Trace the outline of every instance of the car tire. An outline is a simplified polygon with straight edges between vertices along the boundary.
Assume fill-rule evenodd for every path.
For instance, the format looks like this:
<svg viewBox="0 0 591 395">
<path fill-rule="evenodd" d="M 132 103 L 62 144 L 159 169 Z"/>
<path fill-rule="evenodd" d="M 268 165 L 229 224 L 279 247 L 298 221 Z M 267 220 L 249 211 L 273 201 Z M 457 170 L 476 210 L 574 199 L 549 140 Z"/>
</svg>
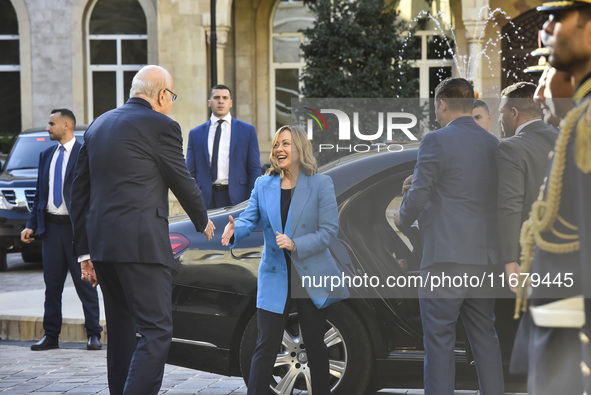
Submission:
<svg viewBox="0 0 591 395">
<path fill-rule="evenodd" d="M 331 390 L 331 395 L 361 395 L 366 393 L 373 373 L 373 356 L 371 343 L 366 329 L 356 313 L 343 301 L 330 307 L 327 319 L 327 331 L 325 337 L 329 350 Z M 286 351 L 287 346 L 299 346 L 299 328 L 296 311 L 288 316 L 282 348 L 277 357 L 269 393 L 275 395 L 291 395 L 294 389 L 299 390 L 306 390 L 306 374 L 308 374 L 307 363 L 299 364 L 296 358 L 290 358 Z M 251 358 L 256 345 L 257 331 L 257 318 L 256 313 L 248 323 L 243 334 L 240 345 L 240 366 L 242 375 L 247 386 L 250 370 Z M 283 385 L 289 381 L 291 385 Z"/>
<path fill-rule="evenodd" d="M 0 254 L 0 272 L 4 272 L 7 271 L 8 267 L 7 262 L 7 255 L 6 251 L 1 251 Z"/>
<path fill-rule="evenodd" d="M 29 263 L 38 263 L 42 262 L 42 254 L 39 252 L 26 251 L 22 251 L 21 253 L 22 259 L 24 262 Z"/>
</svg>

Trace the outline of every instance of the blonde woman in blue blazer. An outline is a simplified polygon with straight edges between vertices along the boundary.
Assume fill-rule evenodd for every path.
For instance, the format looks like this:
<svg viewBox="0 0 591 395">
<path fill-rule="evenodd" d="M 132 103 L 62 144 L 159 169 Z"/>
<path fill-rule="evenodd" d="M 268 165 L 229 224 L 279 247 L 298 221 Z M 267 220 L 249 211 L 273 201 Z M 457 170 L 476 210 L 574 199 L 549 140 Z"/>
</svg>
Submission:
<svg viewBox="0 0 591 395">
<path fill-rule="evenodd" d="M 333 184 L 330 177 L 317 174 L 317 167 L 310 142 L 304 130 L 294 126 L 283 126 L 274 135 L 270 158 L 271 166 L 265 175 L 256 180 L 247 209 L 234 221 L 231 216 L 222 236 L 222 244 L 232 246 L 248 235 L 262 222 L 265 243 L 258 274 L 257 309 L 258 338 L 252 359 L 248 387 L 248 395 L 267 395 L 276 358 L 281 346 L 285 323 L 291 307 L 291 285 L 301 287 L 300 278 L 304 276 L 342 276 L 328 248 L 338 235 L 338 213 Z M 311 375 L 311 384 L 314 395 L 326 395 L 330 394 L 329 379 L 329 356 L 324 340 L 326 328 L 326 307 L 338 300 L 349 297 L 346 287 L 333 290 L 310 286 L 315 283 L 306 282 L 306 298 L 292 298 L 297 305 L 299 321 L 306 347 Z"/>
</svg>

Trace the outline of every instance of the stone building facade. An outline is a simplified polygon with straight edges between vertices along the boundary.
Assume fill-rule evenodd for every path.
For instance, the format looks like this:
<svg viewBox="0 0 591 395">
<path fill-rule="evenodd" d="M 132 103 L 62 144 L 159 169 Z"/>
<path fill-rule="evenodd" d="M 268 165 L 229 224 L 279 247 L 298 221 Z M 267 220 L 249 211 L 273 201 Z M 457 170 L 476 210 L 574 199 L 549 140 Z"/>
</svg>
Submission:
<svg viewBox="0 0 591 395">
<path fill-rule="evenodd" d="M 0 128 L 0 132 L 12 132 L 31 127 L 45 125 L 50 109 L 58 107 L 71 107 L 81 123 L 89 123 L 104 110 L 123 104 L 127 97 L 131 78 L 142 64 L 160 64 L 171 72 L 175 81 L 175 91 L 179 96 L 170 115 L 179 122 L 185 135 L 193 127 L 208 119 L 207 97 L 210 84 L 209 62 L 210 0 L 0 0 L 0 50 L 0 99 L 4 104 L 0 117 L 7 121 Z M 233 115 L 256 126 L 261 148 L 262 163 L 267 163 L 271 135 L 278 125 L 289 119 L 289 100 L 299 93 L 298 77 L 304 67 L 298 48 L 303 36 L 297 31 L 313 24 L 314 16 L 300 0 L 216 0 L 218 81 L 233 88 Z M 535 36 L 540 24 L 533 11 L 541 0 L 394 0 L 402 17 L 411 20 L 427 10 L 444 22 L 440 27 L 432 20 L 419 35 L 426 48 L 433 37 L 441 34 L 454 35 L 456 59 L 438 59 L 424 52 L 422 58 L 416 60 L 417 77 L 421 79 L 421 96 L 430 95 L 437 75 L 460 75 L 470 77 L 481 97 L 497 98 L 504 85 L 512 81 L 506 75 L 514 73 L 518 79 L 523 77 L 516 62 L 510 63 L 507 53 L 522 62 L 528 51 L 536 47 Z M 514 48 L 502 43 L 501 34 L 513 34 L 513 41 L 524 35 L 524 43 L 512 42 Z M 432 73 L 439 68 L 442 73 Z"/>
<path fill-rule="evenodd" d="M 172 117 L 178 120 L 185 132 L 208 118 L 206 102 L 209 85 L 209 15 L 211 0 L 0 0 L 2 19 L 17 19 L 11 31 L 0 31 L 0 42 L 7 44 L 18 42 L 18 56 L 5 57 L 6 51 L 0 52 L 0 72 L 19 72 L 20 85 L 7 94 L 20 102 L 20 128 L 44 125 L 49 110 L 57 106 L 71 107 L 82 122 L 88 123 L 95 117 L 96 91 L 111 82 L 121 85 L 115 105 L 120 105 L 134 71 L 139 62 L 160 64 L 171 71 L 180 100 L 173 107 Z M 299 0 L 217 0 L 217 36 L 218 82 L 228 84 L 234 91 L 234 116 L 256 125 L 263 151 L 277 122 L 277 102 L 285 106 L 288 97 L 297 93 L 297 75 L 303 65 L 297 49 L 302 38 L 297 29 L 311 25 L 314 17 Z M 530 12 L 542 1 L 530 0 L 510 1 L 494 0 L 395 0 L 403 18 L 412 19 L 424 10 L 443 15 L 443 31 L 452 25 L 460 68 L 449 60 L 442 61 L 429 57 L 431 68 L 439 62 L 454 75 L 465 74 L 461 69 L 467 64 L 476 88 L 483 97 L 496 97 L 502 88 L 503 63 L 499 36 L 503 33 L 518 33 L 522 26 L 509 24 Z M 123 43 L 123 61 L 119 60 L 120 67 L 108 67 L 117 61 L 101 60 L 103 54 L 108 58 L 109 34 Z M 142 42 L 141 49 L 131 49 L 142 54 L 125 61 L 126 41 Z M 92 75 L 106 74 L 113 69 L 124 75 L 111 78 L 97 78 Z M 429 24 L 433 34 L 441 33 L 434 25 Z M 117 18 L 127 10 L 132 14 Z"/>
<path fill-rule="evenodd" d="M 18 121 L 0 128 L 0 132 L 13 132 L 31 127 L 45 126 L 50 109 L 58 107 L 72 108 L 80 123 L 89 123 L 110 104 L 114 107 L 122 104 L 127 97 L 131 76 L 143 64 L 160 64 L 171 72 L 175 81 L 175 91 L 179 96 L 170 115 L 180 123 L 184 133 L 208 119 L 207 99 L 209 87 L 209 0 L 0 0 L 0 18 L 9 19 L 12 6 L 17 28 L 6 32 L 0 30 L 0 43 L 17 44 L 19 54 L 3 61 L 0 52 L 0 74 L 9 72 L 11 81 L 18 77 L 18 82 L 5 89 L 11 100 L 20 104 L 5 111 L 5 115 L 21 112 Z M 233 90 L 234 106 L 232 115 L 257 126 L 261 147 L 268 147 L 270 133 L 269 56 L 270 16 L 276 6 L 275 1 L 245 1 L 217 0 L 218 59 L 218 82 L 228 84 Z M 101 14 L 109 21 L 93 30 L 93 16 L 102 3 L 113 3 L 115 7 Z M 129 15 L 120 18 L 117 11 L 121 3 L 134 3 L 128 10 L 144 23 L 129 22 Z M 126 41 L 134 53 L 126 64 L 125 58 Z M 114 24 L 137 25 L 133 30 Z M 101 94 L 108 84 L 114 85 Z M 120 51 L 113 56 L 110 50 Z"/>
</svg>

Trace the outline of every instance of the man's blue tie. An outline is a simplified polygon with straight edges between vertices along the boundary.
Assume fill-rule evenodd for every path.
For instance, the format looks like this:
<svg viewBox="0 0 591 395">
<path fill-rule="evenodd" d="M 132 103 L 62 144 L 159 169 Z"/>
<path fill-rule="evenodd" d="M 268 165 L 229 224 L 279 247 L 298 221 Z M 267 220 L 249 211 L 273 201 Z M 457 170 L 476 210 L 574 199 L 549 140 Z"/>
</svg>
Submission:
<svg viewBox="0 0 591 395">
<path fill-rule="evenodd" d="M 57 159 L 55 165 L 54 179 L 53 196 L 54 204 L 56 207 L 60 207 L 62 203 L 62 174 L 64 154 L 64 148 L 63 144 L 59 148 L 60 151 Z"/>
<path fill-rule="evenodd" d="M 218 176 L 218 156 L 220 140 L 223 120 L 219 119 L 215 134 L 213 147 L 212 152 L 212 156 L 210 168 L 210 175 L 212 183 L 216 183 L 215 182 Z"/>
</svg>

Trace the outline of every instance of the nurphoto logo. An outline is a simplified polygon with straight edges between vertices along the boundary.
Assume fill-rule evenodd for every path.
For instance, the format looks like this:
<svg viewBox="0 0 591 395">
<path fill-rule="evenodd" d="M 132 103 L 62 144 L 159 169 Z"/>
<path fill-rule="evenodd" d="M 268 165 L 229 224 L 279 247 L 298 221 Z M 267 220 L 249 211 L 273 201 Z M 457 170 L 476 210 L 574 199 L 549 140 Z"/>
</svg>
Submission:
<svg viewBox="0 0 591 395">
<path fill-rule="evenodd" d="M 319 152 L 331 151 L 336 152 L 366 152 L 373 150 L 403 151 L 403 146 L 393 142 L 419 141 L 417 135 L 419 122 L 416 114 L 423 116 L 421 106 L 416 104 L 410 104 L 401 100 L 394 101 L 389 99 L 302 99 L 292 101 L 292 113 L 297 123 L 304 123 L 308 137 L 317 147 Z M 411 107 L 413 112 L 403 110 Z"/>
</svg>

